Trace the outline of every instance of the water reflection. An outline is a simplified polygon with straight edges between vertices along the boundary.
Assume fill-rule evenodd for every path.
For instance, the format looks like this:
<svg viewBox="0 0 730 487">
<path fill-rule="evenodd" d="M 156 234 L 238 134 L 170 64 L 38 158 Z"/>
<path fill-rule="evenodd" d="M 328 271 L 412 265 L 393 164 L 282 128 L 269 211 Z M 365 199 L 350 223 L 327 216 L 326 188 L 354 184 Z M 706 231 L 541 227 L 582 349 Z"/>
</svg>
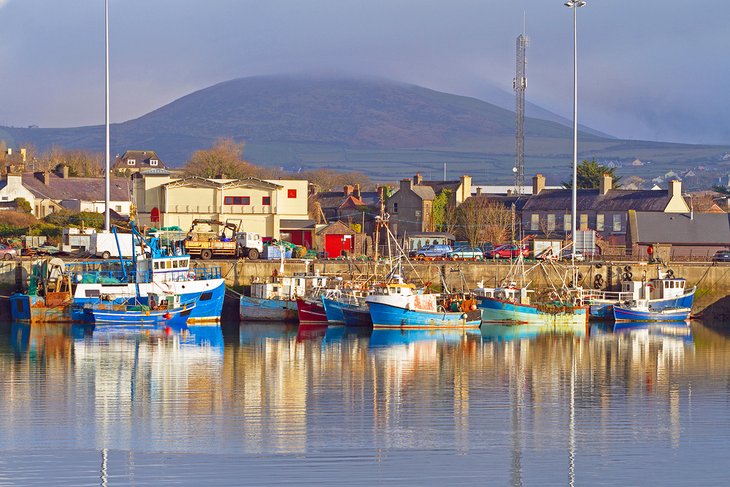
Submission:
<svg viewBox="0 0 730 487">
<path fill-rule="evenodd" d="M 0 340 L 0 406 L 5 413 L 0 418 L 0 450 L 45 448 L 165 452 L 310 455 L 322 451 L 368 451 L 384 465 L 404 451 L 431 452 L 451 451 L 481 462 L 488 457 L 496 483 L 591 483 L 586 464 L 610 467 L 609 460 L 619 458 L 628 467 L 642 448 L 693 455 L 700 435 L 730 430 L 730 422 L 724 414 L 730 388 L 730 342 L 726 328 L 681 324 L 555 328 L 495 325 L 467 331 L 372 330 L 337 327 L 314 329 L 282 324 L 238 324 L 173 328 L 76 327 L 69 325 L 14 325 Z"/>
</svg>

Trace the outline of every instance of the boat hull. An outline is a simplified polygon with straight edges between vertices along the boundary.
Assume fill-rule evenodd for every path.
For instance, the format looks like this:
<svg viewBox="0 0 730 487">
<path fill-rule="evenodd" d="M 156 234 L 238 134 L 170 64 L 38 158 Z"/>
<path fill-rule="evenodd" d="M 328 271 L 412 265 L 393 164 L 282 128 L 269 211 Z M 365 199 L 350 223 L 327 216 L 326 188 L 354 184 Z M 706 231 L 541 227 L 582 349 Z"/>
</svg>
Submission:
<svg viewBox="0 0 730 487">
<path fill-rule="evenodd" d="M 372 327 L 373 323 L 369 308 L 366 304 L 365 306 L 345 306 L 342 308 L 345 325 L 351 327 Z"/>
<path fill-rule="evenodd" d="M 241 295 L 239 303 L 239 316 L 242 321 L 258 321 L 297 322 L 299 319 L 297 309 L 296 301 L 290 300 L 255 298 Z"/>
<path fill-rule="evenodd" d="M 102 308 L 103 305 L 97 305 L 93 308 L 86 308 L 84 312 L 87 322 L 102 325 L 114 324 L 125 325 L 155 325 L 178 326 L 186 325 L 189 317 L 196 306 L 178 308 L 170 310 L 154 310 L 126 311 L 112 308 L 108 309 Z"/>
<path fill-rule="evenodd" d="M 648 301 L 649 305 L 652 309 L 657 311 L 669 309 L 691 308 L 693 304 L 693 300 L 696 289 L 694 288 L 685 294 L 677 297 L 661 299 L 653 299 Z M 613 309 L 615 305 L 620 305 L 620 303 L 608 301 L 601 301 L 590 304 L 590 314 L 592 318 L 598 319 L 609 320 L 614 319 L 614 311 Z"/>
<path fill-rule="evenodd" d="M 97 283 L 79 283 L 75 291 L 72 311 L 72 320 L 80 322 L 84 321 L 84 308 L 100 302 L 99 296 L 108 296 L 109 300 L 139 297 L 137 298 L 144 302 L 147 298 L 148 293 L 178 294 L 182 302 L 196 302 L 195 306 L 187 320 L 188 323 L 220 322 L 225 292 L 225 281 L 221 278 L 214 279 L 149 282 L 137 284 L 112 284 L 108 285 Z"/>
<path fill-rule="evenodd" d="M 655 310 L 634 309 L 613 305 L 613 317 L 616 322 L 671 322 L 684 321 L 688 320 L 691 312 L 691 308 L 683 308 Z"/>
<path fill-rule="evenodd" d="M 327 317 L 323 306 L 320 302 L 306 301 L 298 297 L 296 301 L 300 325 L 308 326 L 326 326 L 328 323 Z"/>
<path fill-rule="evenodd" d="M 44 297 L 25 294 L 17 293 L 10 296 L 11 317 L 12 321 L 27 323 L 42 323 L 46 322 L 67 323 L 74 321 L 71 311 L 71 299 L 62 302 L 54 301 L 60 304 L 53 304 L 54 300 L 47 300 Z"/>
<path fill-rule="evenodd" d="M 369 307 L 374 329 L 432 329 L 455 328 L 478 328 L 481 323 L 481 315 L 478 311 L 462 312 L 434 312 L 418 310 L 411 310 L 389 304 L 374 302 L 370 302 Z"/>
<path fill-rule="evenodd" d="M 344 324 L 345 322 L 343 312 L 343 303 L 337 301 L 332 299 L 327 298 L 323 296 L 322 299 L 322 304 L 325 311 L 326 317 L 328 322 L 334 324 Z"/>
<path fill-rule="evenodd" d="M 477 297 L 478 307 L 481 311 L 483 323 L 522 324 L 562 326 L 567 325 L 573 326 L 578 325 L 587 325 L 589 316 L 589 306 L 568 306 L 552 308 L 521 304 L 489 297 Z"/>
</svg>

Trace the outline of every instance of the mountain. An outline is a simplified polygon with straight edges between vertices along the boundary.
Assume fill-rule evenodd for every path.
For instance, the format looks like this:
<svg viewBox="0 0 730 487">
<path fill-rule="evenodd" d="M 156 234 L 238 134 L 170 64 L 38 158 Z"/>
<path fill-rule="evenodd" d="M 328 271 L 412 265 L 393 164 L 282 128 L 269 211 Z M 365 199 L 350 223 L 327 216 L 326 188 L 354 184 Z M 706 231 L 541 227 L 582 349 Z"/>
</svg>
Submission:
<svg viewBox="0 0 730 487">
<path fill-rule="evenodd" d="M 515 148 L 515 112 L 477 99 L 440 92 L 414 85 L 380 79 L 302 76 L 263 76 L 231 80 L 192 93 L 136 119 L 111 126 L 113 153 L 120 153 L 127 149 L 153 149 L 166 161 L 175 165 L 183 164 L 194 150 L 209 148 L 218 137 L 230 137 L 246 143 L 245 157 L 253 163 L 279 166 L 292 170 L 322 166 L 338 169 L 365 171 L 378 180 L 393 180 L 419 170 L 432 178 L 441 174 L 443 163 L 447 163 L 451 175 L 470 173 L 479 181 L 511 182 Z M 580 134 L 581 159 L 595 157 L 603 160 L 630 161 L 639 156 L 669 169 L 718 160 L 729 148 L 618 140 L 591 130 Z M 564 180 L 572 154 L 572 128 L 556 121 L 526 117 L 526 175 L 540 171 L 557 180 Z M 0 127 L 0 137 L 13 146 L 30 142 L 41 150 L 54 146 L 101 151 L 104 146 L 104 131 L 102 126 L 61 129 L 19 128 Z"/>
</svg>

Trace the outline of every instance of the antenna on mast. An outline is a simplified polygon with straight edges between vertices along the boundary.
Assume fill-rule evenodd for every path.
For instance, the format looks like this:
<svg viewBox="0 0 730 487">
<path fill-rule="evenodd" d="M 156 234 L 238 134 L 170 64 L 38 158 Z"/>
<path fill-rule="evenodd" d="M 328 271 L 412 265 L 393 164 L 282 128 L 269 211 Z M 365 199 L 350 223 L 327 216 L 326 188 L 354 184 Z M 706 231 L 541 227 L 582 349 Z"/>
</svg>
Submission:
<svg viewBox="0 0 730 487">
<path fill-rule="evenodd" d="M 513 88 L 516 94 L 516 158 L 513 170 L 515 178 L 515 191 L 517 195 L 523 194 L 524 188 L 524 123 L 525 101 L 525 91 L 527 86 L 526 69 L 526 48 L 528 44 L 528 39 L 525 33 L 526 19 L 526 15 L 523 11 L 523 33 L 518 36 L 516 40 L 516 74 L 513 80 Z"/>
</svg>

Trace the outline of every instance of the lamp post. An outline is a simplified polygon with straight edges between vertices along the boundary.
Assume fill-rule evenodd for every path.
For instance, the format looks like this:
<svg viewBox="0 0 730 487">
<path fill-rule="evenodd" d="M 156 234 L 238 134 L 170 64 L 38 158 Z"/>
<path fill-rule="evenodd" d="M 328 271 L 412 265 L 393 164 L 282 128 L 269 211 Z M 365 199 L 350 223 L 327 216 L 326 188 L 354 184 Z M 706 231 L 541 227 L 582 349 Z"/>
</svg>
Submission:
<svg viewBox="0 0 730 487">
<path fill-rule="evenodd" d="M 577 9 L 587 4 L 584 0 L 567 0 L 564 5 L 573 10 L 573 172 L 572 195 L 571 235 L 573 248 L 571 254 L 571 263 L 574 269 L 575 274 L 576 229 L 577 211 L 577 185 L 578 133 L 577 110 L 577 100 L 578 96 L 577 79 Z M 574 285 L 578 285 L 574 277 Z"/>
</svg>

